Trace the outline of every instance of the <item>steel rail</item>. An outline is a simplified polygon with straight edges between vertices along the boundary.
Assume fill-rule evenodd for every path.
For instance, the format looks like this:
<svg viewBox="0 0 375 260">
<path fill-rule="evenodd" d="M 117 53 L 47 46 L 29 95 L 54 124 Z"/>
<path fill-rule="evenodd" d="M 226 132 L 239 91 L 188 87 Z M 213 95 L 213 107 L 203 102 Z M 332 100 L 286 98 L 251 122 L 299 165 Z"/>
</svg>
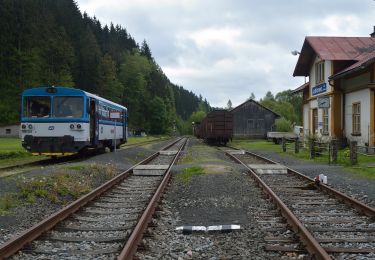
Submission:
<svg viewBox="0 0 375 260">
<path fill-rule="evenodd" d="M 321 183 L 319 187 L 320 190 L 329 194 L 333 195 L 338 199 L 360 211 L 364 214 L 369 217 L 375 217 L 375 208 L 373 208 L 353 198 L 322 183 Z M 311 178 L 291 168 L 286 166 L 288 172 L 295 174 L 304 179 L 311 182 L 315 181 Z M 266 161 L 274 164 L 278 163 L 274 161 L 258 154 L 252 152 L 246 151 L 246 153 Z M 231 148 L 236 149 L 238 148 L 235 148 L 231 147 Z"/>
<path fill-rule="evenodd" d="M 21 249 L 27 244 L 39 237 L 43 233 L 51 229 L 57 224 L 84 206 L 89 202 L 93 200 L 129 176 L 133 169 L 135 167 L 141 164 L 144 164 L 150 161 L 159 155 L 159 151 L 148 157 L 142 161 L 134 165 L 125 171 L 121 173 L 117 176 L 75 201 L 71 203 L 57 212 L 26 230 L 20 234 L 14 237 L 0 246 L 0 260 L 10 256 L 14 254 Z M 183 138 L 178 138 L 178 139 L 164 147 L 160 150 L 168 149 Z"/>
<path fill-rule="evenodd" d="M 248 169 L 252 177 L 261 187 L 269 196 L 280 210 L 282 215 L 286 218 L 287 222 L 291 225 L 294 231 L 300 236 L 300 240 L 303 242 L 306 247 L 307 251 L 317 259 L 321 260 L 332 259 L 329 255 L 325 250 L 313 236 L 298 219 L 292 212 L 283 202 L 272 190 L 266 183 L 262 181 L 260 177 L 247 165 L 230 153 L 225 153 L 229 156 L 234 160 L 241 164 Z"/>
<path fill-rule="evenodd" d="M 142 215 L 124 247 L 122 251 L 118 257 L 119 260 L 124 260 L 133 259 L 134 256 L 137 250 L 138 246 L 142 239 L 143 235 L 149 224 L 162 195 L 171 177 L 171 170 L 174 164 L 178 158 L 181 152 L 184 148 L 187 142 L 188 138 L 187 138 L 176 154 L 172 162 L 169 166 L 164 176 L 162 181 L 150 201 L 147 207 Z"/>
<path fill-rule="evenodd" d="M 51 158 L 42 159 L 29 162 L 20 164 L 6 166 L 4 167 L 0 167 L 0 172 L 4 172 L 13 170 L 14 169 L 37 166 L 44 166 L 60 164 L 73 162 L 80 161 L 84 159 L 87 159 L 87 157 L 92 157 L 99 154 L 95 154 L 94 151 L 87 154 L 81 154 L 79 153 L 71 155 L 67 155 L 62 157 L 58 157 L 53 159 Z M 126 144 L 122 146 L 123 147 L 117 150 L 122 150 L 132 148 L 149 144 L 164 141 L 169 139 L 167 138 L 161 138 L 159 139 L 153 140 L 139 143 L 131 144 Z"/>
</svg>

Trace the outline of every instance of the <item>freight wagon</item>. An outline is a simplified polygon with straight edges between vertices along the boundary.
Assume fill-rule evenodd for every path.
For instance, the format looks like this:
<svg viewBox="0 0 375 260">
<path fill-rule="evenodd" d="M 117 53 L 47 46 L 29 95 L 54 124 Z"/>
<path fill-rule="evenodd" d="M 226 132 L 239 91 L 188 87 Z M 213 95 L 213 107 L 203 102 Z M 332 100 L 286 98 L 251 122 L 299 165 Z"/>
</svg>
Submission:
<svg viewBox="0 0 375 260">
<path fill-rule="evenodd" d="M 208 114 L 201 122 L 200 124 L 198 133 L 200 138 L 204 139 L 204 141 L 208 143 L 221 144 L 226 145 L 227 142 L 232 139 L 233 133 L 233 117 L 231 113 L 226 110 L 214 110 Z"/>
</svg>

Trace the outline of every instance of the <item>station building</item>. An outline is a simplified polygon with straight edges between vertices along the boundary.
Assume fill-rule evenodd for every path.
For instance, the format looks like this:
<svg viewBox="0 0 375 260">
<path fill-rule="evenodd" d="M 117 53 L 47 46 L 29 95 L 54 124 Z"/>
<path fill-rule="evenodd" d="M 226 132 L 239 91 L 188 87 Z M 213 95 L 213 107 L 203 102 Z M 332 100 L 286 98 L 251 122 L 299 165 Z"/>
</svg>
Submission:
<svg viewBox="0 0 375 260">
<path fill-rule="evenodd" d="M 305 38 L 293 75 L 298 76 L 308 77 L 310 81 L 295 89 L 293 93 L 303 92 L 303 126 L 305 135 L 316 135 L 329 139 L 334 138 L 349 141 L 357 141 L 359 145 L 375 146 L 375 72 L 375 27 L 374 32 L 368 37 L 313 37 L 309 36 Z"/>
</svg>

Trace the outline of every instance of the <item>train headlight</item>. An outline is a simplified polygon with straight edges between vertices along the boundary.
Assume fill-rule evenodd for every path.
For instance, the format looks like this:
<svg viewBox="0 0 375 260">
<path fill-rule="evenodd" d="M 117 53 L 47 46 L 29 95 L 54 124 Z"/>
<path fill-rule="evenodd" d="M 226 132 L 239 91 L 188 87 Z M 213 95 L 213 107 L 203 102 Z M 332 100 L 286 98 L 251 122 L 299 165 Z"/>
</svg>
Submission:
<svg viewBox="0 0 375 260">
<path fill-rule="evenodd" d="M 77 124 L 77 129 L 81 129 L 81 125 L 79 124 Z"/>
<path fill-rule="evenodd" d="M 74 129 L 74 124 L 70 124 L 70 129 Z"/>
<path fill-rule="evenodd" d="M 23 128 L 21 129 L 26 129 L 26 125 L 24 124 L 23 123 L 21 127 Z"/>
<path fill-rule="evenodd" d="M 32 129 L 33 127 L 30 123 L 28 126 L 29 129 Z"/>
</svg>

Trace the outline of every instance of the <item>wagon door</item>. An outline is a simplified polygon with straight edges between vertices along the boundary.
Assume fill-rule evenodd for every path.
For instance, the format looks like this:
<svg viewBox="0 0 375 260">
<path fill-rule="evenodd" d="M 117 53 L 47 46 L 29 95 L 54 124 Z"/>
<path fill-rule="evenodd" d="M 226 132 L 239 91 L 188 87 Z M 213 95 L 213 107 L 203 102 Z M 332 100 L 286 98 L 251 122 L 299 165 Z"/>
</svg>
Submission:
<svg viewBox="0 0 375 260">
<path fill-rule="evenodd" d="M 90 102 L 90 141 L 92 145 L 95 145 L 96 143 L 96 131 L 97 125 L 96 118 L 97 120 L 96 113 L 96 104 L 95 100 L 91 99 Z"/>
</svg>

